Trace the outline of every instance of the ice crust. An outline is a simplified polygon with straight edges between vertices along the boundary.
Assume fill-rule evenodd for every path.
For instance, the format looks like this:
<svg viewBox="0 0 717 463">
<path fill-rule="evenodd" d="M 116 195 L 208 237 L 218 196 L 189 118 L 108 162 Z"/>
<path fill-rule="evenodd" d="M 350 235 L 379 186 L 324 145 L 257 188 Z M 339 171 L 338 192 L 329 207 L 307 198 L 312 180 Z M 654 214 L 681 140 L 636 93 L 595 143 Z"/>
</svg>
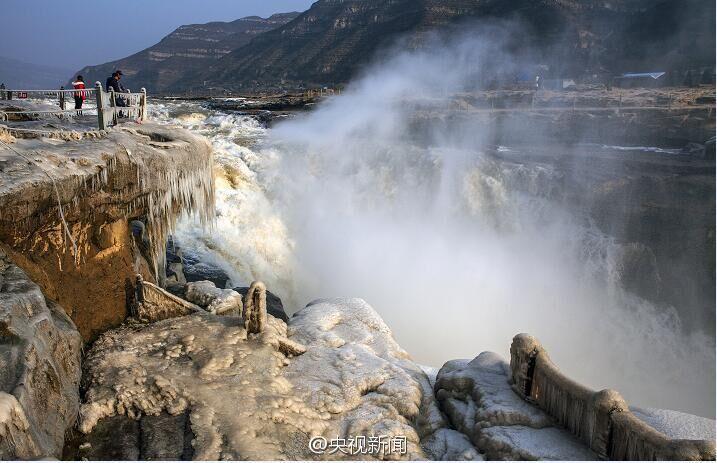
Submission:
<svg viewBox="0 0 717 463">
<path fill-rule="evenodd" d="M 548 415 L 519 397 L 509 385 L 509 366 L 499 355 L 487 352 L 471 360 L 456 360 L 446 363 L 437 374 L 434 387 L 426 372 L 399 346 L 381 317 L 362 299 L 326 299 L 314 301 L 285 323 L 272 316 L 267 317 L 266 329 L 260 334 L 248 334 L 240 317 L 229 317 L 203 312 L 146 325 L 130 322 L 103 335 L 93 346 L 84 365 L 85 401 L 81 407 L 79 428 L 91 443 L 95 432 L 108 434 L 114 419 L 123 418 L 116 426 L 150 435 L 160 432 L 152 427 L 188 421 L 191 434 L 191 459 L 374 459 L 378 455 L 312 454 L 307 444 L 312 437 L 348 439 L 359 436 L 406 436 L 407 453 L 380 457 L 389 459 L 476 460 L 594 460 L 598 457 L 569 432 L 556 426 Z M 641 410 L 639 416 L 665 432 L 668 423 L 681 428 L 682 437 L 704 437 L 709 420 L 657 410 Z M 180 441 L 155 445 L 152 455 L 188 456 L 170 449 L 182 449 L 182 430 L 174 430 Z M 145 454 L 138 448 L 125 454 L 142 458 Z M 141 425 L 132 427 L 123 422 L 141 419 Z M 302 348 L 286 350 L 287 342 Z M 126 441 L 142 442 L 138 437 Z"/>
<path fill-rule="evenodd" d="M 438 374 L 435 388 L 438 401 L 455 429 L 465 434 L 487 459 L 529 460 L 538 459 L 561 460 L 594 460 L 598 457 L 567 431 L 553 426 L 551 418 L 537 408 L 521 399 L 512 389 L 509 383 L 509 365 L 497 354 L 484 352 L 471 361 L 465 360 L 456 360 L 446 363 Z"/>
<path fill-rule="evenodd" d="M 477 451 L 456 431 L 445 429 L 446 423 L 435 402 L 431 386 L 423 372 L 394 341 L 388 328 L 372 308 L 358 298 L 316 302 L 294 316 L 289 327 L 279 319 L 268 317 L 266 331 L 257 335 L 247 335 L 241 318 L 200 313 L 147 325 L 129 323 L 106 333 L 95 343 L 84 364 L 85 402 L 81 407 L 79 429 L 88 435 L 101 420 L 117 415 L 137 419 L 144 415 L 179 414 L 188 413 L 193 432 L 193 459 L 311 459 L 317 457 L 308 451 L 308 440 L 315 435 L 329 439 L 365 435 L 407 436 L 407 454 L 392 456 L 401 459 L 435 458 L 466 456 L 479 459 Z M 288 333 L 289 341 L 306 346 L 307 352 L 294 358 L 280 352 L 279 343 Z M 323 455 L 323 459 L 349 458 L 339 455 Z"/>
</svg>

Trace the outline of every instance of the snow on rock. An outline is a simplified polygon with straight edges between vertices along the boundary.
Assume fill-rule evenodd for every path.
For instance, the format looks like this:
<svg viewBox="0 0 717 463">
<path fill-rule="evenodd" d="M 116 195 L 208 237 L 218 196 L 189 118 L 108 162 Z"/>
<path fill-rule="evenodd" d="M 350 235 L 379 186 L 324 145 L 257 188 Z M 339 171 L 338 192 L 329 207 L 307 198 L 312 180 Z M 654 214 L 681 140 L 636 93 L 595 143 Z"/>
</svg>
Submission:
<svg viewBox="0 0 717 463">
<path fill-rule="evenodd" d="M 709 440 L 714 441 L 716 432 L 716 424 L 715 420 L 676 411 L 647 408 L 631 407 L 630 409 L 635 416 L 660 432 L 673 439 L 700 440 Z"/>
<path fill-rule="evenodd" d="M 484 449 L 491 459 L 512 460 L 566 460 L 570 461 L 591 460 L 598 460 L 597 456 L 576 438 L 566 431 L 555 427 L 549 427 L 537 429 L 520 425 L 513 426 L 495 426 L 486 428 L 481 431 L 478 442 L 479 448 Z"/>
<path fill-rule="evenodd" d="M 444 459 L 479 459 L 478 452 L 457 432 L 447 429 L 445 420 L 438 408 L 427 376 L 421 369 L 395 341 L 389 328 L 375 311 L 362 299 L 330 299 L 315 301 L 291 318 L 288 333 L 290 338 L 307 346 L 307 353 L 297 358 L 286 368 L 285 377 L 292 382 L 297 395 L 314 410 L 326 418 L 326 427 L 322 433 L 327 439 L 377 435 L 405 436 L 408 442 L 406 458 L 413 460 L 427 458 Z M 449 444 L 457 446 L 448 450 Z"/>
<path fill-rule="evenodd" d="M 79 429 L 87 435 L 78 443 L 84 459 L 104 459 L 118 438 L 130 448 L 120 456 L 137 458 L 250 459 L 426 459 L 481 459 L 479 454 L 464 435 L 446 428 L 446 421 L 438 409 L 427 377 L 394 341 L 388 328 L 375 311 L 360 299 L 342 299 L 314 303 L 292 318 L 289 326 L 275 317 L 267 317 L 266 329 L 258 335 L 248 334 L 240 317 L 218 317 L 205 311 L 144 326 L 130 322 L 101 336 L 89 352 L 84 367 L 85 401 L 81 407 Z M 379 436 L 406 437 L 406 454 L 378 455 L 313 454 L 308 447 L 312 436 L 326 439 Z M 145 435 L 171 436 L 157 448 L 145 449 Z M 287 342 L 304 347 L 305 351 L 282 348 Z M 189 429 L 189 433 L 167 431 L 166 426 Z M 123 429 L 120 437 L 114 429 Z"/>
<path fill-rule="evenodd" d="M 62 309 L 46 299 L 38 286 L 0 250 L 0 460 L 51 458 L 60 458 L 65 433 L 75 422 L 79 405 L 80 360 L 81 341 L 80 334 Z"/>
<path fill-rule="evenodd" d="M 437 377 L 435 389 L 438 401 L 454 427 L 466 435 L 475 446 L 489 459 L 535 459 L 590 460 L 598 457 L 565 430 L 554 427 L 550 417 L 515 394 L 509 383 L 509 365 L 496 354 L 487 352 L 481 354 L 472 361 L 456 360 L 446 363 L 441 369 Z"/>
<path fill-rule="evenodd" d="M 217 288 L 213 282 L 209 281 L 190 282 L 186 286 L 185 293 L 187 300 L 204 308 L 208 311 L 215 314 L 222 314 L 231 312 L 237 315 L 241 314 L 242 308 L 242 295 L 233 290 Z"/>
<path fill-rule="evenodd" d="M 83 381 L 87 386 L 86 401 L 81 407 L 79 429 L 87 435 L 104 419 L 117 415 L 138 419 L 145 415 L 155 416 L 188 414 L 193 446 L 192 458 L 204 460 L 235 459 L 280 459 L 308 457 L 294 449 L 307 449 L 308 436 L 320 434 L 323 429 L 321 417 L 294 397 L 291 384 L 280 373 L 291 360 L 277 350 L 279 339 L 286 334 L 286 324 L 270 316 L 265 332 L 248 336 L 241 319 L 236 317 L 218 317 L 208 313 L 200 312 L 192 315 L 141 326 L 128 323 L 101 336 L 90 351 L 85 363 Z M 96 448 L 102 448 L 102 442 L 92 442 L 95 437 L 91 433 L 87 440 Z M 104 455 L 90 455 L 101 459 Z M 146 456 L 139 451 L 139 458 Z"/>
</svg>

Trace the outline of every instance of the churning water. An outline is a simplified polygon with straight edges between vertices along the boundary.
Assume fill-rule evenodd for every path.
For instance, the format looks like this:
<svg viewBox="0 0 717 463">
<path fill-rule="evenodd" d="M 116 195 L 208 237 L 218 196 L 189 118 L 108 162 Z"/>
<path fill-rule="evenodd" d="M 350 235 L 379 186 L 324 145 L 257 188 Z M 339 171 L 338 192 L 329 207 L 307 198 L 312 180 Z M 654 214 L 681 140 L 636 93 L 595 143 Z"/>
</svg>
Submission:
<svg viewBox="0 0 717 463">
<path fill-rule="evenodd" d="M 157 117 L 208 136 L 214 146 L 217 165 L 217 224 L 211 233 L 188 221 L 179 227 L 177 239 L 182 247 L 223 268 L 237 286 L 259 278 L 281 297 L 291 313 L 319 297 L 358 296 L 372 304 L 391 326 L 398 341 L 418 362 L 438 366 L 452 358 L 470 358 L 487 349 L 506 355 L 512 335 L 528 331 L 541 340 L 556 363 L 569 375 L 596 388 L 618 388 L 632 404 L 684 410 L 705 416 L 714 416 L 714 337 L 697 333 L 685 334 L 675 310 L 656 306 L 622 289 L 616 261 L 621 246 L 597 229 L 581 210 L 567 210 L 558 203 L 562 174 L 547 164 L 511 162 L 434 136 L 431 142 L 415 142 L 401 120 L 343 120 L 338 112 L 345 104 L 335 102 L 268 131 L 250 117 L 209 110 L 192 103 L 165 103 L 153 107 Z"/>
</svg>

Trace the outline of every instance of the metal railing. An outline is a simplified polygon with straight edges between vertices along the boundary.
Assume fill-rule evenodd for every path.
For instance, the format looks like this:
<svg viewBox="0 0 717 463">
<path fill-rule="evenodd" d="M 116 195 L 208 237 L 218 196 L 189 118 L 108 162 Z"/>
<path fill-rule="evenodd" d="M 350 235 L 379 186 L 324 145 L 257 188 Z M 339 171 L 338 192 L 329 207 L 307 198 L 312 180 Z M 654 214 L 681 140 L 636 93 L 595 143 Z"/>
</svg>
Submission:
<svg viewBox="0 0 717 463">
<path fill-rule="evenodd" d="M 96 112 L 98 130 L 104 130 L 125 121 L 135 120 L 139 122 L 146 120 L 147 112 L 147 93 L 143 87 L 140 92 L 116 92 L 112 89 L 108 92 L 104 91 L 100 82 L 96 82 L 94 88 L 78 89 L 40 90 L 21 90 L 0 88 L 0 100 L 12 101 L 43 100 L 56 100 L 60 109 L 56 110 L 25 108 L 6 110 L 0 109 L 0 121 L 8 121 L 19 117 L 46 116 L 55 116 L 61 118 L 72 118 L 83 115 L 87 112 Z M 79 95 L 83 96 L 86 103 L 94 102 L 94 105 L 86 106 L 76 109 L 67 109 L 67 100 L 72 101 L 74 97 Z"/>
</svg>

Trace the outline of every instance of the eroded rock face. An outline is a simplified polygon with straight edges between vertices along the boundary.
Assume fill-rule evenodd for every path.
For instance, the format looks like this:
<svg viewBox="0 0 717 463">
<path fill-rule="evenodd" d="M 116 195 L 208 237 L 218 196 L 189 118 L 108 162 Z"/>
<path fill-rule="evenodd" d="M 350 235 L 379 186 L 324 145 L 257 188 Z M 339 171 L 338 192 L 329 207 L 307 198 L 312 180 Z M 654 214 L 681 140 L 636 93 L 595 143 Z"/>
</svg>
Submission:
<svg viewBox="0 0 717 463">
<path fill-rule="evenodd" d="M 554 426 L 550 417 L 520 398 L 509 385 L 510 366 L 497 355 L 488 352 L 480 355 L 473 360 L 455 360 L 447 363 L 439 372 L 435 387 L 436 397 L 453 426 L 470 438 L 472 443 L 490 460 L 594 460 L 598 457 L 568 432 Z"/>
<path fill-rule="evenodd" d="M 43 291 L 49 298 L 58 302 L 72 319 L 86 341 L 92 340 L 106 329 L 117 326 L 127 317 L 126 288 L 139 272 L 147 281 L 154 281 L 163 263 L 166 237 L 180 212 L 194 212 L 206 222 L 214 212 L 212 162 L 211 148 L 205 140 L 178 128 L 169 128 L 150 123 L 139 124 L 127 123 L 115 128 L 96 139 L 76 140 L 22 139 L 13 144 L 13 151 L 4 150 L 2 156 L 6 164 L 0 176 L 0 245 Z M 134 238 L 129 226 L 130 222 L 142 224 L 142 236 Z"/>
<path fill-rule="evenodd" d="M 463 435 L 445 427 L 445 420 L 438 409 L 427 376 L 394 341 L 388 328 L 372 308 L 359 299 L 339 299 L 316 302 L 303 310 L 287 324 L 274 317 L 267 317 L 265 330 L 258 334 L 248 334 L 240 317 L 222 317 L 204 312 L 148 325 L 128 323 L 101 336 L 89 352 L 84 367 L 85 400 L 81 408 L 79 428 L 86 436 L 78 441 L 85 458 L 148 458 L 158 454 L 164 458 L 225 459 L 329 459 L 358 458 L 340 453 L 318 455 L 311 452 L 308 444 L 311 437 L 344 438 L 363 436 L 406 436 L 406 453 L 390 455 L 359 455 L 363 458 L 409 459 L 438 458 L 480 459 L 480 455 Z M 138 433 L 160 434 L 160 425 L 167 442 L 158 444 L 162 448 L 144 449 Z M 131 448 L 108 456 L 109 440 L 119 440 Z M 302 347 L 301 351 L 281 349 L 288 342 Z M 108 432 L 108 423 L 113 423 L 122 436 Z M 191 451 L 187 451 L 186 442 L 191 442 Z"/>
<path fill-rule="evenodd" d="M 45 298 L 38 286 L 0 250 L 0 459 L 33 459 L 45 457 L 59 458 L 61 454 L 65 433 L 75 422 L 79 406 L 79 386 L 80 376 L 81 338 L 73 323 L 60 307 Z"/>
</svg>

